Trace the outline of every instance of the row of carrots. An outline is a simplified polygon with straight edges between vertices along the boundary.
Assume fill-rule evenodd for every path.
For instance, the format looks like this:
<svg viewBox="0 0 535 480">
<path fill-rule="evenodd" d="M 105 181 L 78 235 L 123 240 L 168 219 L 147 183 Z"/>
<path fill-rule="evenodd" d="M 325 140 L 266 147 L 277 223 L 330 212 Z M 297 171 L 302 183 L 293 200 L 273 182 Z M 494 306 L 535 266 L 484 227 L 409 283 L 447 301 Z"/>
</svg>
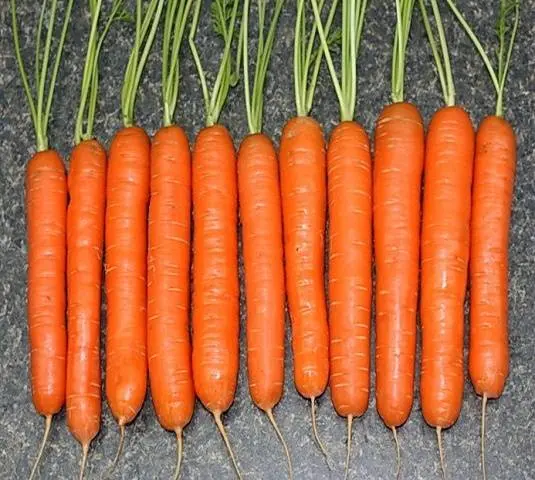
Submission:
<svg viewBox="0 0 535 480">
<path fill-rule="evenodd" d="M 347 476 L 350 461 L 351 423 L 368 409 L 370 385 L 370 345 L 373 257 L 375 261 L 376 395 L 378 413 L 394 435 L 400 469 L 398 430 L 409 417 L 413 402 L 418 307 L 422 338 L 420 391 L 423 417 L 437 432 L 442 471 L 445 476 L 441 431 L 452 426 L 460 414 L 463 392 L 463 326 L 465 293 L 468 281 L 471 289 L 469 371 L 476 393 L 483 397 L 482 471 L 485 478 L 484 421 L 486 401 L 501 396 L 508 372 L 507 269 L 508 235 L 516 158 L 515 133 L 503 116 L 504 89 L 519 20 L 519 1 L 499 0 L 497 64 L 496 68 L 453 0 L 445 1 L 482 57 L 497 94 L 496 113 L 484 119 L 475 133 L 468 113 L 455 103 L 455 91 L 441 9 L 436 0 L 395 0 L 396 22 L 392 66 L 392 104 L 385 107 L 376 123 L 373 162 L 369 137 L 355 118 L 358 53 L 366 15 L 367 0 L 297 0 L 293 65 L 297 115 L 283 127 L 279 151 L 262 131 L 263 91 L 284 0 L 257 2 L 258 33 L 256 59 L 249 60 L 249 0 L 213 0 L 210 5 L 216 33 L 222 37 L 224 50 L 211 90 L 195 41 L 203 0 L 137 0 L 133 17 L 115 0 L 105 20 L 102 0 L 87 0 L 91 23 L 75 137 L 68 176 L 59 154 L 48 146 L 47 129 L 57 76 L 74 0 L 65 0 L 62 22 L 57 0 L 44 0 L 38 24 L 33 91 L 21 56 L 15 0 L 11 0 L 15 51 L 36 132 L 37 151 L 26 167 L 26 200 L 28 243 L 28 310 L 32 395 L 36 411 L 46 418 L 46 431 L 31 476 L 35 475 L 54 417 L 66 403 L 68 427 L 83 447 L 82 479 L 91 441 L 99 432 L 101 415 L 100 346 L 101 269 L 104 261 L 107 310 L 105 393 L 122 434 L 114 466 L 121 452 L 126 425 L 136 419 L 145 398 L 148 373 L 155 410 L 162 427 L 176 433 L 179 451 L 175 479 L 179 476 L 182 453 L 182 432 L 192 417 L 196 397 L 212 413 L 240 478 L 240 471 L 220 417 L 233 403 L 239 365 L 238 220 L 242 229 L 247 311 L 247 369 L 251 399 L 269 418 L 285 450 L 291 475 L 290 451 L 272 413 L 283 394 L 285 310 L 286 298 L 291 319 L 294 378 L 298 393 L 310 400 L 314 438 L 327 457 L 316 428 L 315 401 L 329 385 L 334 409 L 348 420 Z M 100 50 L 112 23 L 130 18 L 135 24 L 135 37 L 120 96 L 124 127 L 115 134 L 108 153 L 92 134 L 98 96 Z M 426 134 L 418 108 L 404 100 L 405 57 L 415 5 L 420 8 L 446 104 L 434 114 Z M 197 68 L 206 109 L 206 127 L 198 133 L 191 154 L 187 136 L 173 121 L 178 96 L 181 46 L 186 36 Z M 134 121 L 136 93 L 160 22 L 163 27 L 162 74 L 163 126 L 151 139 Z M 322 129 L 310 114 L 319 68 L 325 60 L 340 107 L 340 120 L 326 146 Z M 230 133 L 218 120 L 229 90 L 243 77 L 249 133 L 236 154 Z M 324 291 L 324 243 L 328 248 L 328 303 Z M 342 30 L 332 27 L 341 9 Z M 190 326 L 190 264 L 192 273 Z"/>
</svg>

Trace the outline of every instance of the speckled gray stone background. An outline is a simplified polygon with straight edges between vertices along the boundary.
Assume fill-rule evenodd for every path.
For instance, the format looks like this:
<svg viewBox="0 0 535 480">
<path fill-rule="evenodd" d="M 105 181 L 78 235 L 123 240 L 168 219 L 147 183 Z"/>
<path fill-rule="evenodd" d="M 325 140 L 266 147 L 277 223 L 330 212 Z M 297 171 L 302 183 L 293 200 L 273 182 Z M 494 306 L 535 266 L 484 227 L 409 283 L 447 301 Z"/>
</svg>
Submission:
<svg viewBox="0 0 535 480">
<path fill-rule="evenodd" d="M 535 270 L 535 114 L 535 1 L 522 1 L 523 14 L 506 97 L 506 114 L 518 133 L 519 158 L 510 253 L 510 322 L 511 372 L 503 398 L 488 405 L 488 465 L 489 479 L 535 479 L 535 355 L 533 278 Z M 0 479 L 26 479 L 43 431 L 43 420 L 33 411 L 28 384 L 28 356 L 25 305 L 25 277 L 26 251 L 23 200 L 24 165 L 34 151 L 34 137 L 13 54 L 8 1 L 0 1 Z M 285 395 L 275 412 L 292 451 L 296 479 L 341 478 L 345 452 L 346 422 L 334 413 L 328 391 L 319 401 L 319 428 L 336 469 L 330 474 L 311 437 L 309 404 L 297 394 L 292 381 L 292 361 L 288 347 Z M 287 475 L 282 451 L 265 417 L 252 405 L 247 389 L 244 347 L 235 404 L 223 418 L 246 479 L 281 479 Z M 392 2 L 370 1 L 362 46 L 357 116 L 370 133 L 382 106 L 389 102 L 391 45 L 395 14 Z M 124 454 L 114 478 L 135 479 L 169 479 L 175 465 L 175 439 L 158 425 L 149 396 L 141 413 L 128 429 Z M 86 1 L 75 1 L 74 19 L 67 42 L 50 127 L 50 143 L 67 158 L 71 145 L 88 30 Z M 466 106 L 476 124 L 493 110 L 494 96 L 490 82 L 475 51 L 448 11 L 444 13 L 456 81 L 458 102 Z M 271 70 L 277 73 L 267 79 L 264 130 L 278 140 L 283 123 L 294 114 L 291 51 L 295 1 L 289 0 L 282 16 Z M 394 479 L 395 459 L 391 435 L 379 419 L 372 394 L 368 412 L 355 423 L 351 479 Z M 123 72 L 133 35 L 132 27 L 125 24 L 113 29 L 102 55 L 102 84 L 95 133 L 107 144 L 121 124 L 119 94 Z M 234 478 L 222 441 L 209 414 L 199 405 L 185 435 L 184 479 L 213 479 Z M 467 379 L 462 415 L 455 426 L 443 434 L 449 478 L 479 478 L 480 403 Z M 417 12 L 408 51 L 406 97 L 420 106 L 426 120 L 443 103 L 429 50 Z M 399 432 L 402 447 L 404 479 L 439 479 L 435 432 L 424 424 L 417 399 L 410 419 Z M 41 479 L 76 479 L 81 450 L 67 429 L 63 411 L 55 418 L 50 440 L 40 471 Z M 192 139 L 203 123 L 203 103 L 188 48 L 184 48 L 181 91 L 176 117 Z M 159 43 L 149 60 L 137 103 L 136 118 L 152 135 L 161 123 Z M 104 401 L 101 432 L 92 445 L 87 478 L 100 478 L 118 443 L 118 429 Z M 477 27 L 486 45 L 494 46 L 494 16 L 498 1 L 458 0 L 459 7 Z M 326 70 L 321 73 L 313 113 L 329 132 L 338 119 L 338 107 Z M 237 143 L 247 132 L 242 91 L 241 86 L 233 90 L 220 120 L 229 127 Z M 25 61 L 32 62 L 32 40 L 39 2 L 18 0 L 18 10 Z M 221 48 L 204 18 L 198 37 L 205 68 L 214 73 Z M 242 307 L 242 326 L 246 313 Z"/>
</svg>

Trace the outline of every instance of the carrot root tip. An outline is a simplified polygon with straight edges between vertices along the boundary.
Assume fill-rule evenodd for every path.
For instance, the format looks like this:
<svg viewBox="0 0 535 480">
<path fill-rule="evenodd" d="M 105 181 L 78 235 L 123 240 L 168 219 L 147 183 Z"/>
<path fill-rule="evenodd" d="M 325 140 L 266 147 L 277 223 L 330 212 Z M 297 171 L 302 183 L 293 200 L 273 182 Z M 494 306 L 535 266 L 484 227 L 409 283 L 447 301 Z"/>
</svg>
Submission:
<svg viewBox="0 0 535 480">
<path fill-rule="evenodd" d="M 231 458 L 232 463 L 238 479 L 242 480 L 242 478 L 237 462 L 236 458 L 231 447 L 230 442 L 221 419 L 221 412 L 212 412 L 214 417 L 215 422 L 222 437 L 226 446 L 228 452 Z"/>
<path fill-rule="evenodd" d="M 45 419 L 45 429 L 43 437 L 38 453 L 37 457 L 31 471 L 30 475 L 29 480 L 33 480 L 36 474 L 45 448 L 48 437 L 50 433 L 52 422 L 52 415 L 47 415 Z"/>
<path fill-rule="evenodd" d="M 488 398 L 485 392 L 482 399 L 482 407 L 481 430 L 481 462 L 482 476 L 483 480 L 486 480 L 486 470 L 485 453 L 485 449 L 486 415 L 486 410 Z"/>
<path fill-rule="evenodd" d="M 352 427 L 353 417 L 352 415 L 348 415 L 347 420 L 347 450 L 345 466 L 344 480 L 347 480 L 349 474 L 350 460 L 351 451 L 352 433 Z"/>
<path fill-rule="evenodd" d="M 401 469 L 401 453 L 400 446 L 397 434 L 397 431 L 395 426 L 391 427 L 395 444 L 396 452 L 397 465 L 396 470 L 396 479 L 400 479 Z"/>
<path fill-rule="evenodd" d="M 446 480 L 446 469 L 445 465 L 444 452 L 442 442 L 442 428 L 440 427 L 436 427 L 436 430 L 438 446 L 439 452 L 440 464 L 442 475 L 443 480 Z"/>
<path fill-rule="evenodd" d="M 81 465 L 80 469 L 79 480 L 83 480 L 88 457 L 89 447 L 89 443 L 84 443 L 82 446 L 82 454 Z"/>
<path fill-rule="evenodd" d="M 315 397 L 311 397 L 311 407 L 312 425 L 314 437 L 317 444 L 325 458 L 329 470 L 333 470 L 332 469 L 330 462 L 329 456 L 319 436 L 317 428 L 316 419 L 316 410 Z"/>
<path fill-rule="evenodd" d="M 183 453 L 183 446 L 182 429 L 178 428 L 175 430 L 177 446 L 176 444 L 177 450 L 177 461 L 174 476 L 173 475 L 174 480 L 178 480 L 178 479 L 180 475 L 180 470 L 182 461 Z"/>
<path fill-rule="evenodd" d="M 105 479 L 109 478 L 113 472 L 120 458 L 123 449 L 125 436 L 125 423 L 123 419 L 120 419 L 118 423 L 120 431 L 120 436 L 118 448 L 114 459 L 112 463 L 105 473 L 103 477 Z"/>
<path fill-rule="evenodd" d="M 286 456 L 288 464 L 289 480 L 293 480 L 293 469 L 292 465 L 291 458 L 287 444 L 276 422 L 273 413 L 271 409 L 266 410 L 266 414 L 272 425 L 285 451 Z"/>
</svg>

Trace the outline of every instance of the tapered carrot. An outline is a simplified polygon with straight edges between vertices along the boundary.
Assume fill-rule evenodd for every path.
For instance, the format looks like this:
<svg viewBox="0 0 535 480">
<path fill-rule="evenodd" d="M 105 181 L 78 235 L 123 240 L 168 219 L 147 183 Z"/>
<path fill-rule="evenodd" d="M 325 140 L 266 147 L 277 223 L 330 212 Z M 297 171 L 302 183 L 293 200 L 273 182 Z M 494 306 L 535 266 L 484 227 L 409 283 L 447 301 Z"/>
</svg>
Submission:
<svg viewBox="0 0 535 480">
<path fill-rule="evenodd" d="M 327 172 L 329 227 L 329 321 L 330 343 L 330 386 L 332 401 L 338 414 L 348 418 L 347 452 L 345 470 L 345 479 L 349 473 L 351 445 L 351 428 L 353 419 L 362 416 L 368 408 L 370 384 L 370 323 L 372 288 L 372 168 L 368 135 L 362 126 L 354 120 L 357 91 L 357 60 L 366 11 L 367 1 L 342 0 L 342 15 L 341 50 L 344 54 L 341 64 L 341 80 L 339 80 L 328 46 L 328 40 L 323 28 L 317 0 L 311 0 L 319 35 L 341 111 L 341 121 L 332 132 L 327 151 Z"/>
<path fill-rule="evenodd" d="M 25 194 L 28 250 L 27 298 L 31 385 L 33 403 L 37 412 L 45 417 L 45 430 L 41 445 L 29 478 L 34 479 L 51 429 L 52 417 L 60 411 L 65 401 L 67 340 L 65 324 L 66 304 L 65 292 L 67 183 L 64 164 L 60 156 L 55 150 L 49 149 L 47 133 L 57 76 L 72 10 L 73 0 L 66 1 L 63 22 L 51 72 L 48 71 L 52 49 L 54 30 L 58 14 L 57 0 L 52 1 L 48 9 L 46 2 L 42 5 L 36 42 L 36 94 L 34 99 L 22 57 L 16 13 L 16 0 L 10 1 L 14 50 L 24 91 L 27 98 L 36 137 L 36 152 L 28 162 L 25 178 Z M 46 12 L 49 15 L 45 43 L 40 42 Z"/>
<path fill-rule="evenodd" d="M 282 199 L 286 287 L 292 330 L 292 344 L 294 368 L 294 382 L 299 393 L 311 401 L 312 424 L 315 440 L 327 459 L 327 453 L 319 438 L 316 425 L 315 401 L 325 391 L 329 376 L 329 337 L 324 286 L 324 254 L 326 211 L 326 157 L 324 136 L 320 125 L 308 115 L 311 109 L 318 74 L 323 54 L 322 45 L 315 47 L 317 28 L 314 24 L 307 39 L 304 27 L 306 16 L 305 0 L 298 0 L 294 44 L 294 80 L 297 116 L 287 122 L 282 132 L 279 155 Z M 337 0 L 331 4 L 325 32 L 327 37 L 336 10 Z M 318 8 L 322 8 L 323 0 Z"/>
<path fill-rule="evenodd" d="M 71 154 L 68 179 L 69 199 L 67 214 L 67 293 L 68 339 L 66 396 L 67 423 L 74 437 L 81 443 L 83 452 L 79 477 L 83 479 L 90 443 L 100 430 L 101 400 L 100 339 L 101 284 L 104 231 L 106 168 L 106 151 L 93 136 L 93 127 L 98 91 L 98 67 L 99 55 L 103 41 L 114 19 L 120 18 L 121 1 L 116 1 L 101 33 L 98 29 L 102 0 L 90 1 L 91 29 L 82 82 L 80 106 L 76 124 L 75 141 L 76 145 Z"/>
<path fill-rule="evenodd" d="M 424 0 L 420 0 L 422 15 L 434 57 L 446 105 L 435 113 L 430 123 L 426 143 L 421 251 L 422 282 L 421 294 L 422 350 L 421 379 L 421 405 L 424 418 L 429 425 L 436 428 L 442 472 L 445 477 L 445 466 L 441 438 L 441 431 L 450 427 L 456 422 L 462 407 L 464 380 L 463 356 L 464 304 L 467 281 L 470 235 L 471 194 L 475 136 L 471 121 L 468 115 L 461 107 L 455 106 L 455 93 L 447 45 L 437 0 L 431 0 L 432 9 L 438 33 L 440 46 L 439 50 L 430 24 Z"/>
<path fill-rule="evenodd" d="M 249 81 L 248 35 L 249 19 L 249 0 L 244 0 L 242 20 L 242 45 L 244 72 L 245 101 L 249 128 L 249 133 L 242 142 L 238 154 L 239 207 L 242 230 L 247 310 L 247 366 L 249 390 L 254 403 L 266 413 L 276 432 L 286 453 L 290 478 L 294 477 L 288 448 L 273 415 L 273 409 L 282 398 L 284 378 L 285 300 L 281 201 L 277 155 L 271 139 L 262 132 L 263 88 L 275 38 L 277 23 L 285 0 L 277 0 L 272 11 L 272 19 L 266 36 L 264 29 L 267 2 L 263 0 L 258 3 L 259 39 L 252 93 Z"/>
<path fill-rule="evenodd" d="M 163 7 L 163 0 L 151 0 L 143 15 L 141 1 L 136 6 L 136 33 L 135 44 L 127 66 L 121 98 L 124 127 L 118 131 L 111 143 L 107 176 L 107 200 L 105 222 L 105 255 L 106 259 L 105 278 L 107 305 L 106 366 L 106 395 L 111 411 L 119 425 L 121 434 L 118 450 L 110 469 L 114 469 L 122 450 L 126 425 L 134 420 L 141 408 L 146 395 L 147 371 L 146 340 L 147 307 L 146 303 L 147 241 L 147 211 L 149 199 L 150 167 L 150 141 L 144 130 L 134 124 L 134 108 L 137 89 L 158 25 Z"/>
<path fill-rule="evenodd" d="M 422 117 L 417 107 L 405 101 L 404 90 L 406 49 L 409 38 L 414 1 L 396 1 L 397 20 L 394 41 L 392 65 L 392 103 L 384 108 L 376 122 L 374 168 L 374 240 L 376 279 L 376 347 L 375 358 L 377 411 L 387 427 L 392 430 L 397 454 L 397 475 L 401 470 L 401 452 L 397 437 L 397 428 L 404 424 L 409 416 L 413 405 L 416 344 L 416 317 L 418 294 L 421 203 L 420 199 L 424 158 L 424 129 Z"/>
<path fill-rule="evenodd" d="M 168 3 L 165 17 L 162 80 L 163 86 L 164 124 L 153 137 L 151 152 L 151 172 L 148 240 L 148 316 L 147 342 L 149 375 L 152 399 L 160 424 L 166 429 L 174 432 L 177 439 L 177 462 L 174 478 L 179 478 L 182 455 L 182 431 L 192 417 L 195 399 L 191 365 L 191 349 L 189 333 L 191 217 L 191 172 L 189 144 L 185 132 L 178 126 L 173 124 L 173 116 L 178 96 L 179 52 L 192 1 L 179 2 L 175 0 Z"/>
<path fill-rule="evenodd" d="M 217 123 L 229 89 L 234 82 L 234 71 L 231 54 L 239 2 L 235 0 L 231 2 L 216 0 L 212 5 L 214 9 L 215 29 L 224 41 L 224 51 L 214 86 L 210 95 L 195 40 L 202 0 L 197 0 L 195 4 L 189 39 L 190 46 L 198 72 L 204 97 L 206 116 L 206 126 L 197 136 L 193 150 L 192 167 L 193 211 L 194 231 L 193 242 L 192 359 L 194 386 L 197 395 L 205 407 L 212 414 L 228 450 L 237 476 L 242 477 L 220 416 L 231 407 L 235 394 L 239 365 L 239 293 L 237 255 L 237 179 L 235 150 L 230 134 L 224 126 Z"/>
<path fill-rule="evenodd" d="M 488 71 L 497 95 L 495 115 L 488 116 L 481 123 L 477 132 L 472 199 L 470 280 L 470 327 L 469 374 L 476 393 L 482 397 L 481 440 L 481 465 L 483 478 L 486 479 L 485 458 L 485 419 L 487 399 L 499 398 L 503 392 L 509 368 L 508 323 L 508 251 L 510 220 L 516 163 L 516 139 L 514 131 L 509 122 L 503 118 L 503 100 L 506 82 L 519 22 L 519 1 L 500 0 L 498 20 L 498 69 L 494 67 L 478 39 L 453 2 L 449 1 L 450 7 L 476 47 Z"/>
</svg>

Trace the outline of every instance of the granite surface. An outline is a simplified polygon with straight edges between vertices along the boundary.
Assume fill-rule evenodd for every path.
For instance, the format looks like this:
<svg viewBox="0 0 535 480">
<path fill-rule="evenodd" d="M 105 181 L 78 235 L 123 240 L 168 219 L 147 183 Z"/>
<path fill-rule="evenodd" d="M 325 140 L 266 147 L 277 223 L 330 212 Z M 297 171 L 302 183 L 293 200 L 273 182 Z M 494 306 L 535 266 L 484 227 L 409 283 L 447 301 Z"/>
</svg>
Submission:
<svg viewBox="0 0 535 480">
<path fill-rule="evenodd" d="M 506 99 L 506 115 L 517 131 L 519 154 L 510 251 L 510 324 L 511 370 L 504 396 L 488 406 L 488 478 L 518 480 L 535 478 L 535 355 L 533 275 L 535 268 L 535 60 L 535 1 L 525 0 Z M 0 480 L 27 478 L 45 424 L 32 407 L 28 382 L 28 355 L 25 304 L 25 277 L 26 251 L 23 194 L 24 165 L 34 151 L 34 137 L 13 54 L 8 1 L 0 1 L 0 465 Z M 292 451 L 296 479 L 342 478 L 346 436 L 346 422 L 335 414 L 327 391 L 319 400 L 318 425 L 334 466 L 330 474 L 311 437 L 309 404 L 297 394 L 292 381 L 292 358 L 288 347 L 285 394 L 275 413 Z M 246 479 L 278 479 L 286 477 L 286 466 L 281 449 L 265 417 L 252 405 L 247 388 L 242 328 L 241 366 L 236 401 L 223 418 Z M 395 14 L 392 2 L 370 1 L 362 46 L 357 117 L 371 133 L 382 106 L 389 102 L 391 43 Z M 170 478 L 175 464 L 175 438 L 158 425 L 149 396 L 135 423 L 128 427 L 125 451 L 113 478 L 136 479 Z M 72 144 L 74 120 L 88 29 L 85 1 L 75 1 L 74 19 L 66 46 L 50 127 L 50 143 L 66 157 Z M 458 103 L 466 106 L 476 124 L 493 110 L 494 96 L 491 83 L 471 44 L 448 12 L 444 12 L 456 82 Z M 272 64 L 273 74 L 266 83 L 265 131 L 278 140 L 282 125 L 294 112 L 291 52 L 295 0 L 289 0 L 283 12 Z M 354 424 L 354 440 L 350 479 L 387 479 L 395 477 L 395 456 L 391 435 L 379 419 L 372 394 L 368 412 Z M 234 478 L 223 444 L 209 413 L 198 404 L 192 421 L 185 433 L 185 456 L 182 473 L 184 479 L 215 479 Z M 123 23 L 112 31 L 102 54 L 102 83 L 95 133 L 107 144 L 121 124 L 119 101 L 120 85 L 133 34 L 132 26 Z M 462 415 L 455 426 L 443 434 L 449 478 L 479 478 L 479 438 L 480 404 L 467 378 Z M 443 104 L 428 45 L 417 13 L 408 50 L 406 97 L 420 106 L 426 120 Z M 439 479 L 435 432 L 424 423 L 417 398 L 410 419 L 399 432 L 403 466 L 401 479 Z M 49 444 L 40 471 L 40 479 L 76 479 L 81 450 L 66 427 L 63 411 L 55 418 Z M 185 47 L 177 122 L 185 127 L 191 140 L 203 125 L 203 104 L 190 53 Z M 136 110 L 137 121 L 152 134 L 161 124 L 159 43 L 147 62 L 147 73 L 142 82 Z M 92 445 L 87 478 L 98 479 L 108 465 L 118 443 L 118 429 L 104 401 L 101 432 Z M 494 45 L 494 16 L 498 1 L 458 0 L 458 5 L 475 25 L 486 45 Z M 338 108 L 326 69 L 322 70 L 312 114 L 330 131 L 337 121 Z M 239 143 L 247 129 L 241 85 L 232 91 L 221 118 Z M 25 62 L 32 61 L 32 41 L 39 1 L 18 0 L 18 8 Z M 204 16 L 197 40 L 208 72 L 215 72 L 221 47 Z M 243 326 L 246 311 L 242 308 L 241 320 Z"/>
</svg>

